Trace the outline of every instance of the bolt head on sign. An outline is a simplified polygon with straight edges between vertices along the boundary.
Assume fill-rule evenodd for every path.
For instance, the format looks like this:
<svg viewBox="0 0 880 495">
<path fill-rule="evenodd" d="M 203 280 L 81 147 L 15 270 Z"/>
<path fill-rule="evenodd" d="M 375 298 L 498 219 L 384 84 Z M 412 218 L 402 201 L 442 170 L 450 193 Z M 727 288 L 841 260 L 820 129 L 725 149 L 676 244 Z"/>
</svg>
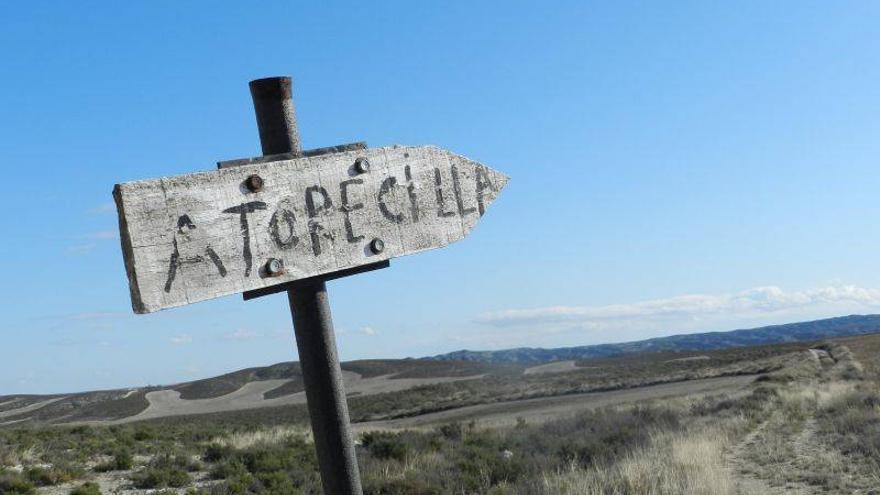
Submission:
<svg viewBox="0 0 880 495">
<path fill-rule="evenodd" d="M 355 169 L 360 173 L 365 173 L 369 172 L 370 168 L 370 163 L 366 158 L 360 157 L 355 160 Z"/>
<path fill-rule="evenodd" d="M 392 146 L 260 163 L 164 178 L 119 184 L 113 189 L 119 215 L 122 246 L 135 313 L 145 313 L 352 268 L 447 245 L 467 236 L 509 180 L 506 176 L 470 159 L 435 147 Z"/>
<path fill-rule="evenodd" d="M 254 174 L 249 176 L 245 181 L 245 184 L 249 191 L 254 192 L 258 192 L 262 190 L 263 186 L 263 179 L 258 175 Z"/>
<path fill-rule="evenodd" d="M 271 258 L 266 264 L 266 272 L 271 276 L 278 276 L 282 274 L 284 270 L 282 261 L 276 258 Z"/>
<path fill-rule="evenodd" d="M 370 246 L 370 250 L 375 254 L 379 254 L 383 252 L 385 247 L 384 242 L 380 239 L 376 238 L 371 241 Z"/>
</svg>

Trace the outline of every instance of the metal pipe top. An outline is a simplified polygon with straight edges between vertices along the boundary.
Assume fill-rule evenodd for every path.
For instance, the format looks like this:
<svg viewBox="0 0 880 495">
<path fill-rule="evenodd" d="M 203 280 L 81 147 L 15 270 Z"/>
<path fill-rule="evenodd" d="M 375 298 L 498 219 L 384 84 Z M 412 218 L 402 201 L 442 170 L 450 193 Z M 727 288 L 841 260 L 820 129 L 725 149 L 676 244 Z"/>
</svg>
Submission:
<svg viewBox="0 0 880 495">
<path fill-rule="evenodd" d="M 272 155 L 281 153 L 298 152 L 302 150 L 295 112 L 295 108 L 292 97 L 292 78 L 287 76 L 258 79 L 251 81 L 249 85 L 254 105 L 262 148 L 263 155 Z"/>
</svg>

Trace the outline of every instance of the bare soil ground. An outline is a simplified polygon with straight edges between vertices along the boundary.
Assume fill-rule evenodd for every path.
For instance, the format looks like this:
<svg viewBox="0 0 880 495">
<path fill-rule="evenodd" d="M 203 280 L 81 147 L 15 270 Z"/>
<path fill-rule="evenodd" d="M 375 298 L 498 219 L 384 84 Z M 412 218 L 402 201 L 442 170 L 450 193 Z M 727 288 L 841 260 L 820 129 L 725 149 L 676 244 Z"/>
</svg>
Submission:
<svg viewBox="0 0 880 495">
<path fill-rule="evenodd" d="M 61 400 L 66 397 L 59 397 L 38 402 L 22 407 L 0 411 L 0 419 L 14 416 L 31 412 Z"/>
<path fill-rule="evenodd" d="M 663 384 L 630 389 L 511 401 L 465 407 L 399 419 L 358 423 L 352 426 L 357 431 L 383 430 L 428 427 L 443 423 L 476 421 L 480 426 L 501 426 L 513 424 L 520 418 L 531 423 L 540 423 L 572 415 L 588 409 L 696 394 L 725 392 L 734 393 L 745 388 L 754 380 L 754 376 L 732 376 Z"/>
<path fill-rule="evenodd" d="M 851 495 L 860 494 L 876 494 L 880 488 L 880 475 L 857 457 L 849 457 L 830 443 L 826 432 L 822 433 L 822 422 L 829 419 L 823 413 L 831 404 L 858 390 L 873 385 L 847 377 L 854 370 L 861 370 L 862 366 L 846 347 L 838 346 L 830 350 L 810 348 L 804 356 L 802 371 L 814 366 L 817 372 L 815 379 L 802 379 L 781 390 L 778 403 L 763 421 L 758 422 L 726 455 L 726 460 L 735 478 L 739 493 L 743 495 L 783 494 L 800 495 L 827 494 Z M 847 435 L 871 435 L 871 430 L 851 431 Z"/>
<path fill-rule="evenodd" d="M 711 358 L 710 356 L 704 355 L 698 355 L 700 356 L 695 356 L 680 358 L 673 359 L 666 361 L 669 362 L 673 362 L 694 361 L 699 361 L 710 360 Z"/>
<path fill-rule="evenodd" d="M 291 380 L 284 379 L 249 382 L 234 392 L 215 398 L 187 400 L 181 398 L 180 392 L 170 389 L 151 392 L 146 395 L 149 405 L 146 410 L 136 415 L 111 422 L 100 422 L 107 424 L 120 424 L 165 417 L 214 413 L 306 403 L 306 397 L 304 391 L 270 399 L 265 398 L 263 394 L 282 386 Z M 468 380 L 481 378 L 483 374 L 467 377 L 397 378 L 387 375 L 365 378 L 359 374 L 349 371 L 343 371 L 345 388 L 349 396 L 364 396 L 410 389 L 419 386 Z"/>
<path fill-rule="evenodd" d="M 756 450 L 767 450 L 766 435 L 770 420 L 761 423 L 727 454 L 726 460 L 735 480 L 740 495 L 810 495 L 816 492 L 814 488 L 802 483 L 792 482 L 784 484 L 772 484 L 771 480 L 762 475 L 764 468 L 756 463 L 752 455 Z M 780 466 L 774 466 L 777 470 Z"/>
<path fill-rule="evenodd" d="M 572 359 L 567 361 L 559 361 L 535 366 L 528 368 L 523 372 L 527 375 L 564 372 L 572 371 L 577 369 L 576 362 Z"/>
</svg>

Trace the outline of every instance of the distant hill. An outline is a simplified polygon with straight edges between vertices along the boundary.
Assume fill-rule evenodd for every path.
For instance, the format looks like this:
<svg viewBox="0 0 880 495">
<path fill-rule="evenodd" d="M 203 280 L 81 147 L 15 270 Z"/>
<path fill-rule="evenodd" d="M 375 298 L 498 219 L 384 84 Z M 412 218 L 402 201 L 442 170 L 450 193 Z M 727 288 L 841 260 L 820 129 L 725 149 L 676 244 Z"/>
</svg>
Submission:
<svg viewBox="0 0 880 495">
<path fill-rule="evenodd" d="M 153 418 L 163 416 L 162 412 L 144 416 L 151 404 L 148 394 L 159 395 L 162 404 L 171 404 L 172 414 L 210 412 L 239 409 L 301 404 L 305 403 L 303 382 L 299 362 L 285 362 L 269 366 L 244 369 L 214 377 L 172 385 L 48 395 L 0 395 L 0 426 L 33 423 L 54 423 L 120 421 L 135 417 Z M 377 359 L 342 362 L 341 367 L 351 394 L 365 395 L 404 390 L 421 385 L 449 382 L 470 377 L 496 376 L 522 372 L 524 366 L 476 362 L 426 361 L 414 359 Z"/>
<path fill-rule="evenodd" d="M 461 351 L 424 359 L 382 359 L 341 362 L 349 397 L 364 401 L 369 395 L 377 398 L 361 409 L 363 418 L 391 406 L 401 408 L 402 414 L 437 406 L 435 393 L 468 394 L 491 401 L 494 393 L 519 397 L 542 389 L 549 395 L 587 389 L 643 385 L 664 376 L 704 378 L 728 373 L 730 366 L 756 374 L 766 367 L 766 359 L 802 348 L 815 341 L 880 332 L 880 315 L 845 317 L 744 330 L 673 336 L 636 342 L 552 349 L 514 349 L 498 351 Z M 280 411 L 304 411 L 305 398 L 299 362 L 286 362 L 263 367 L 250 368 L 196 381 L 160 386 L 49 395 L 0 395 L 0 426 L 58 423 L 137 421 L 175 416 L 223 414 L 264 409 L 270 416 Z M 566 363 L 554 368 L 534 365 L 554 361 L 601 359 L 590 364 Z M 562 379 L 556 373 L 573 373 Z"/>
<path fill-rule="evenodd" d="M 730 331 L 677 335 L 627 343 L 594 345 L 559 348 L 520 348 L 492 351 L 478 351 L 462 350 L 426 358 L 433 360 L 472 361 L 494 363 L 536 363 L 567 360 L 577 360 L 614 357 L 628 354 L 665 351 L 670 352 L 711 350 L 768 344 L 813 341 L 831 338 L 861 335 L 880 332 L 880 315 L 852 315 L 819 320 Z"/>
</svg>

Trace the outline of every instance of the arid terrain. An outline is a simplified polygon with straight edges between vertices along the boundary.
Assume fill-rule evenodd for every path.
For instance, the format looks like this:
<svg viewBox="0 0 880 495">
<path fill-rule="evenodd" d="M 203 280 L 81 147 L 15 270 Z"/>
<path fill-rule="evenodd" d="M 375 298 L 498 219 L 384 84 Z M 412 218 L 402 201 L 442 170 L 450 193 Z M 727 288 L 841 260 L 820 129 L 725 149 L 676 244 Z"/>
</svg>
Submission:
<svg viewBox="0 0 880 495">
<path fill-rule="evenodd" d="M 608 358 L 531 364 L 408 360 L 357 361 L 343 364 L 366 493 L 373 494 L 781 494 L 869 494 L 880 488 L 880 357 L 880 334 L 825 341 L 781 344 L 709 351 L 644 353 Z M 9 396 L 0 399 L 0 494 L 185 493 L 204 494 L 321 493 L 297 364 L 286 363 L 173 386 L 53 396 Z"/>
</svg>

